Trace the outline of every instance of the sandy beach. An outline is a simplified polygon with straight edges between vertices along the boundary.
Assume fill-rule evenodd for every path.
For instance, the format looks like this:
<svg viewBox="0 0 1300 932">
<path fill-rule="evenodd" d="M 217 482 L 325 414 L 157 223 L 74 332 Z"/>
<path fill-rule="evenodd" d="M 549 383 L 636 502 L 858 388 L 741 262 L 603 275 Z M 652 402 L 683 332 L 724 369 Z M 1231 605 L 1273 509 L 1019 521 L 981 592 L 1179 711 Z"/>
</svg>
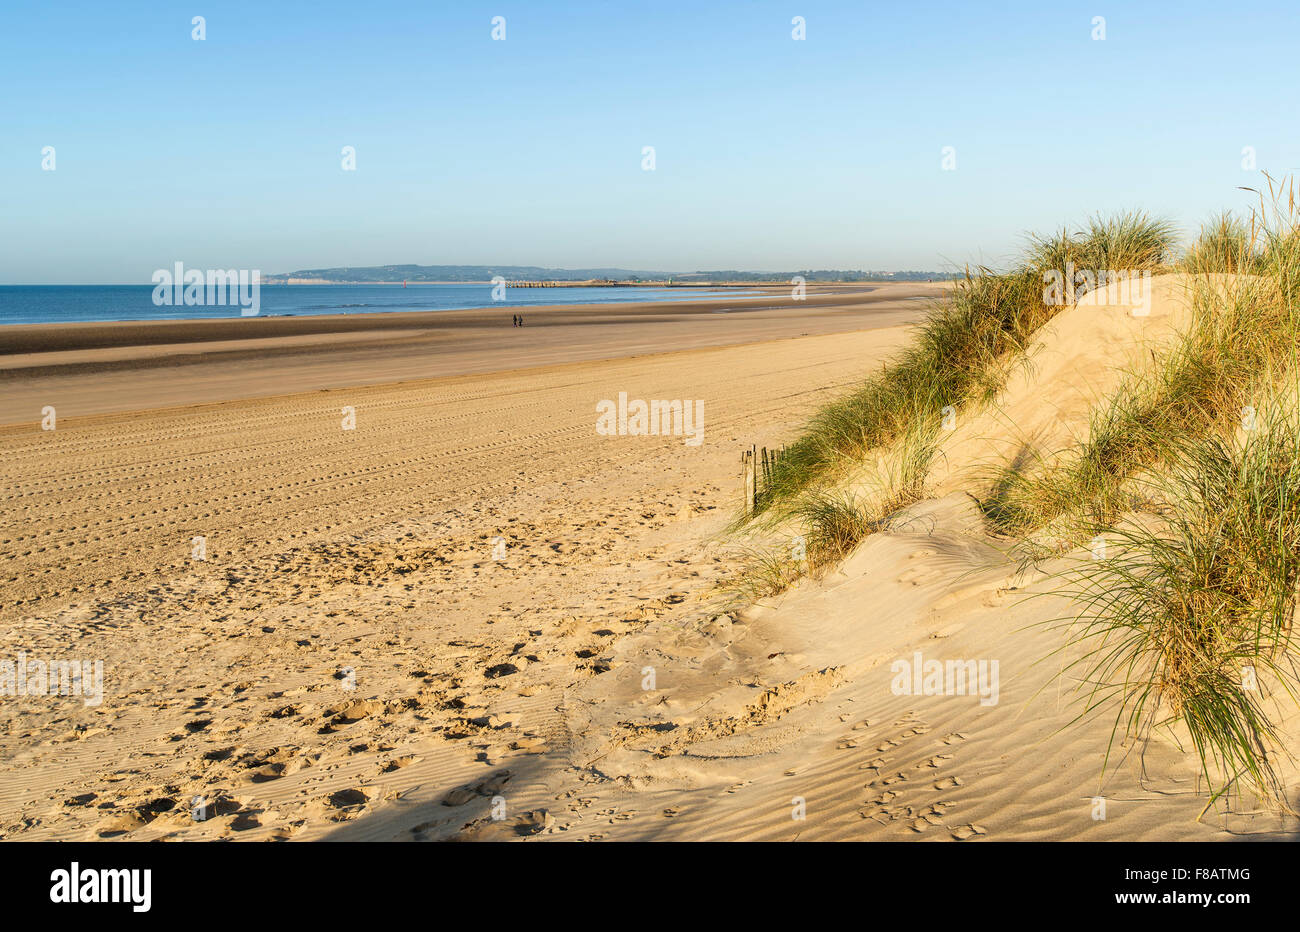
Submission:
<svg viewBox="0 0 1300 932">
<path fill-rule="evenodd" d="M 176 344 L 86 347 L 121 328 L 83 328 L 7 371 L 6 410 L 52 401 L 60 414 L 56 431 L 30 421 L 5 427 L 4 581 L 5 652 L 103 659 L 104 703 L 6 701 L 0 822 L 7 838 L 329 835 L 353 821 L 369 836 L 399 835 L 435 816 L 440 834 L 461 828 L 442 796 L 522 755 L 567 752 L 565 694 L 577 683 L 607 672 L 602 656 L 614 642 L 662 617 L 697 610 L 728 561 L 714 540 L 737 504 L 739 450 L 750 443 L 775 443 L 818 403 L 898 347 L 925 289 L 887 286 L 845 301 L 811 298 L 812 313 L 779 300 L 702 307 L 592 308 L 528 316 L 521 332 L 474 314 L 372 317 L 254 321 L 277 331 L 254 349 L 229 349 L 230 327 L 159 325 L 185 338 L 186 365 L 162 368 Z M 620 393 L 705 401 L 705 443 L 693 449 L 677 438 L 599 436 L 593 428 L 596 401 Z M 354 792 L 434 801 L 409 827 L 354 817 L 371 806 L 338 805 Z M 243 801 L 230 817 L 195 824 L 188 802 L 196 796 Z M 489 369 L 504 360 L 508 371 L 418 379 L 432 371 Z M 355 430 L 341 429 L 343 406 L 356 408 Z M 355 690 L 337 677 L 345 666 L 355 670 Z M 193 559 L 196 536 L 205 538 L 206 560 Z M 122 353 L 107 372 L 96 355 Z"/>
<path fill-rule="evenodd" d="M 1291 836 L 1295 821 L 1263 806 L 1197 822 L 1205 798 L 1195 766 L 1173 742 L 1157 736 L 1102 779 L 1109 726 L 1068 727 L 1077 712 L 1058 679 L 1060 636 L 1044 625 L 1066 606 L 1043 588 L 1045 569 L 1025 575 L 981 526 L 962 473 L 996 447 L 996 418 L 965 424 L 948 439 L 931 495 L 872 536 L 836 571 L 738 611 L 718 587 L 741 566 L 747 542 L 726 530 L 741 503 L 740 450 L 787 443 L 810 413 L 898 352 L 934 290 L 908 285 L 818 300 L 796 310 L 774 297 L 746 306 L 596 308 L 531 314 L 523 332 L 477 317 L 259 321 L 275 333 L 235 340 L 227 326 L 167 329 L 185 341 L 106 346 L 92 327 L 7 357 L 6 411 L 58 406 L 58 429 L 44 432 L 34 417 L 3 427 L 3 656 L 103 662 L 103 701 L 20 699 L 0 704 L 0 831 L 5 839 L 653 840 L 1205 839 Z M 1007 386 L 1007 407 L 1044 430 L 1065 429 L 1088 409 L 1077 375 L 1118 365 L 1117 351 L 1163 338 L 1181 313 L 1175 289 L 1165 289 L 1149 322 L 1089 308 L 1065 316 L 1029 373 Z M 597 403 L 618 396 L 703 401 L 703 443 L 692 447 L 680 436 L 603 436 L 594 428 Z M 996 657 L 1002 674 L 993 697 L 906 694 L 892 685 L 895 658 Z"/>
</svg>

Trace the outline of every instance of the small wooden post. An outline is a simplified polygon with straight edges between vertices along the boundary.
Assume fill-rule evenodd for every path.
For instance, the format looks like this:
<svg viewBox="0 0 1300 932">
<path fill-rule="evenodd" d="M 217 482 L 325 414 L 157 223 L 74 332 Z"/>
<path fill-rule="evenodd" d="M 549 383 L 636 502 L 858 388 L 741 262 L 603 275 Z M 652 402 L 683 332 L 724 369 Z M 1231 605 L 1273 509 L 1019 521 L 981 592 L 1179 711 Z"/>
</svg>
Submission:
<svg viewBox="0 0 1300 932">
<path fill-rule="evenodd" d="M 754 468 L 754 447 L 750 447 L 747 451 L 741 452 L 740 459 L 745 469 L 744 477 L 745 485 L 745 515 L 754 515 L 754 494 L 758 484 L 758 478 Z"/>
</svg>

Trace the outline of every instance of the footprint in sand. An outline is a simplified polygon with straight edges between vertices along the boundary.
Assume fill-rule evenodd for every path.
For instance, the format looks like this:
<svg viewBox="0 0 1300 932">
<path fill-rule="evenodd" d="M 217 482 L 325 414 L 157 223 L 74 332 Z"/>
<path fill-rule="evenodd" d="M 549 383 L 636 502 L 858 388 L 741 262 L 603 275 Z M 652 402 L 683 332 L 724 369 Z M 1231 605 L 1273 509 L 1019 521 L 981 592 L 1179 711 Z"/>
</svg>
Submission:
<svg viewBox="0 0 1300 932">
<path fill-rule="evenodd" d="M 913 586 L 919 586 L 921 582 L 933 578 L 935 574 L 929 570 L 919 568 L 911 570 L 908 570 L 898 577 L 897 582 L 901 584 L 910 584 Z"/>
<path fill-rule="evenodd" d="M 442 801 L 442 805 L 452 807 L 463 805 L 476 797 L 488 797 L 497 795 L 511 778 L 512 774 L 510 770 L 501 770 L 482 780 L 455 788 L 448 793 Z"/>
<path fill-rule="evenodd" d="M 372 794 L 364 788 L 357 787 L 337 791 L 328 796 L 328 804 L 333 808 L 341 810 L 364 806 L 370 799 Z"/>
<path fill-rule="evenodd" d="M 254 828 L 261 827 L 263 823 L 259 817 L 265 814 L 263 810 L 247 810 L 239 813 L 231 822 L 229 828 L 233 831 L 239 832 L 248 830 Z"/>
<path fill-rule="evenodd" d="M 946 754 L 933 757 L 926 761 L 916 765 L 916 769 L 935 769 L 941 767 L 947 761 L 953 759 L 954 755 L 950 754 Z"/>
<path fill-rule="evenodd" d="M 504 820 L 482 819 L 466 824 L 457 835 L 459 839 L 474 841 L 500 841 L 515 837 L 528 837 L 556 829 L 556 819 L 547 809 L 539 809 L 526 812 L 512 819 Z M 426 825 L 417 828 L 426 829 Z"/>
<path fill-rule="evenodd" d="M 938 781 L 933 785 L 935 789 L 942 790 L 956 788 L 965 784 L 959 777 L 953 776 L 949 776 Z"/>
<path fill-rule="evenodd" d="M 513 821 L 513 829 L 517 835 L 526 836 L 535 835 L 552 828 L 555 826 L 555 819 L 549 811 L 544 809 L 540 809 L 525 813 Z"/>
<path fill-rule="evenodd" d="M 94 831 L 96 836 L 103 839 L 114 838 L 127 834 L 145 825 L 150 821 L 137 812 L 129 812 L 100 824 Z"/>
<path fill-rule="evenodd" d="M 927 809 L 921 812 L 913 822 L 911 826 L 913 830 L 919 833 L 933 826 L 940 826 L 944 824 L 943 815 L 949 809 L 956 805 L 945 800 L 932 805 Z M 909 810 L 909 815 L 913 814 Z"/>
<path fill-rule="evenodd" d="M 987 831 L 983 827 L 973 823 L 970 823 L 959 827 L 952 831 L 952 837 L 957 840 L 963 841 L 973 837 L 986 835 Z"/>
<path fill-rule="evenodd" d="M 422 758 L 414 755 L 405 755 L 400 757 L 394 758 L 386 763 L 383 767 L 381 772 L 390 773 L 406 767 Z"/>
</svg>

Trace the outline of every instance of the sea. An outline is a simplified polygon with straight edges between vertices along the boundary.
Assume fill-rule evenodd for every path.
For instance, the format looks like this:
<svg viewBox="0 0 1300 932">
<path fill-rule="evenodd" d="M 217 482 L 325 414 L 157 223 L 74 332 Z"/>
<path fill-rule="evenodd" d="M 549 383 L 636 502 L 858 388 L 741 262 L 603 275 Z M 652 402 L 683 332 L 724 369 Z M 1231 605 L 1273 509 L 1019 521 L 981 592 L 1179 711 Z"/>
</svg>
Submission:
<svg viewBox="0 0 1300 932">
<path fill-rule="evenodd" d="M 488 308 L 518 309 L 542 305 L 575 305 L 687 300 L 720 295 L 741 296 L 759 292 L 682 288 L 624 287 L 589 287 L 505 288 L 505 301 L 493 301 L 491 283 L 413 284 L 405 286 L 393 284 L 260 285 L 260 316 L 296 316 L 454 310 Z M 0 285 L 0 325 L 226 318 L 240 316 L 239 306 L 155 305 L 153 285 Z"/>
</svg>

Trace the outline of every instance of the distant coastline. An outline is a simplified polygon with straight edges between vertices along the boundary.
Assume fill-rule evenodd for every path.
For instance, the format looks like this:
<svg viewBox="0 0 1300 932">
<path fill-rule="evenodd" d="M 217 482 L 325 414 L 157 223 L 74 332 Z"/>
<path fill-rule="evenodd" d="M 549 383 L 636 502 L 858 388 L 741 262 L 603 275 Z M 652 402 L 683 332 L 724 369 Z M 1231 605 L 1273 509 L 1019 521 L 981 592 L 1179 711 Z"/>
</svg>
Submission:
<svg viewBox="0 0 1300 932">
<path fill-rule="evenodd" d="M 699 299 L 718 300 L 771 293 L 773 289 L 752 285 L 730 287 L 704 286 L 665 287 L 646 284 L 634 287 L 596 283 L 561 283 L 554 285 L 511 281 L 501 288 L 489 282 L 411 282 L 407 288 L 394 282 L 364 283 L 320 282 L 321 287 L 295 282 L 257 286 L 255 317 L 310 317 L 331 315 L 392 314 L 497 308 L 502 313 L 545 305 L 551 306 L 661 302 L 674 303 Z M 210 303 L 195 292 L 195 303 L 156 303 L 155 285 L 52 285 L 18 286 L 0 285 L 0 331 L 12 325 L 139 321 L 211 320 L 245 316 L 233 301 Z"/>
<path fill-rule="evenodd" d="M 507 279 L 506 284 L 511 287 L 620 288 L 681 288 L 694 290 L 720 288 L 787 287 L 791 284 L 788 279 L 705 282 L 666 280 L 661 281 L 645 280 L 628 281 L 608 280 L 577 281 L 554 279 L 536 281 Z M 490 280 L 416 280 L 402 281 L 306 279 L 272 276 L 262 280 L 262 285 L 380 285 L 389 286 L 420 285 L 481 285 L 490 287 L 495 283 Z M 867 281 L 828 281 L 817 284 L 859 284 Z"/>
<path fill-rule="evenodd" d="M 567 269 L 525 266 L 387 265 L 381 266 L 305 269 L 261 276 L 263 285 L 298 284 L 492 284 L 503 278 L 508 285 L 532 283 L 550 287 L 651 287 L 656 288 L 699 287 L 784 286 L 799 278 L 808 283 L 831 284 L 943 281 L 958 277 L 957 273 L 919 270 L 883 271 L 830 269 L 778 271 L 710 270 L 684 272 L 606 268 Z"/>
</svg>

